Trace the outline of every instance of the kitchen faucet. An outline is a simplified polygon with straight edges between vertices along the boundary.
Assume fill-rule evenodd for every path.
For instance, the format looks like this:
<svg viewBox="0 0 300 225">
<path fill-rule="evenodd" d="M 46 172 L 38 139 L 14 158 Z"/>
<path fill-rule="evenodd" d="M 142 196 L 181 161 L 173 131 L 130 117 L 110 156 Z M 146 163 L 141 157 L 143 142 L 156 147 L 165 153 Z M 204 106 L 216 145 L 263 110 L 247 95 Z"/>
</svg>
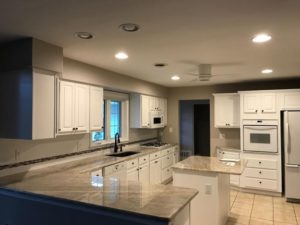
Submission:
<svg viewBox="0 0 300 225">
<path fill-rule="evenodd" d="M 114 148 L 114 152 L 117 153 L 119 148 L 118 144 L 120 143 L 120 135 L 117 131 L 117 133 L 115 133 L 115 139 Z M 122 147 L 121 145 L 120 151 L 122 151 Z"/>
</svg>

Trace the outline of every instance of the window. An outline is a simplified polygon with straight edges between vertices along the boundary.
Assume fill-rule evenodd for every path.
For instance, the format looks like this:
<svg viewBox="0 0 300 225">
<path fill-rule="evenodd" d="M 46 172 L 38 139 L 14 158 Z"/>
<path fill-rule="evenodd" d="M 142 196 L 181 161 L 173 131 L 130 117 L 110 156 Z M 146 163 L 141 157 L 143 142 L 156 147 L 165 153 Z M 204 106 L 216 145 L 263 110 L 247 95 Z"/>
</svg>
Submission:
<svg viewBox="0 0 300 225">
<path fill-rule="evenodd" d="M 114 142 L 115 134 L 119 132 L 121 141 L 127 141 L 128 139 L 129 117 L 128 119 L 129 113 L 129 99 L 127 94 L 123 94 L 115 92 L 108 91 L 104 91 L 103 119 L 103 129 L 99 131 L 95 131 L 91 133 L 91 146 L 97 146 L 102 144 L 106 144 Z"/>
</svg>

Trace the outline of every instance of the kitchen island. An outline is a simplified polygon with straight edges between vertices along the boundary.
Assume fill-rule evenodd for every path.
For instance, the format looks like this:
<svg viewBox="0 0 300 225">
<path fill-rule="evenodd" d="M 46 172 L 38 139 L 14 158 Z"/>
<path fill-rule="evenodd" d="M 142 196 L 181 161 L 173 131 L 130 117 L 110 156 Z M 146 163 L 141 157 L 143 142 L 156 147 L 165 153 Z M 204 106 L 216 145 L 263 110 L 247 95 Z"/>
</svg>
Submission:
<svg viewBox="0 0 300 225">
<path fill-rule="evenodd" d="M 246 162 L 242 161 L 238 162 L 223 162 L 215 157 L 192 156 L 180 162 L 179 162 L 173 166 L 173 185 L 179 187 L 194 188 L 198 190 L 199 194 L 191 201 L 191 225 L 225 225 L 230 209 L 230 179 L 229 175 L 232 174 L 241 175 L 244 169 Z"/>
<path fill-rule="evenodd" d="M 190 201 L 197 195 L 197 190 L 185 188 L 180 188 L 167 185 L 153 185 L 145 184 L 134 181 L 128 181 L 126 177 L 120 178 L 112 177 L 92 176 L 91 171 L 96 167 L 95 163 L 85 164 L 87 160 L 83 160 L 83 162 L 42 169 L 27 173 L 11 175 L 0 179 L 0 224 L 19 225 L 42 225 L 65 224 L 80 225 L 84 224 L 111 225 L 136 225 L 140 224 L 167 225 L 171 224 L 178 225 L 182 225 L 189 224 Z M 102 160 L 106 162 L 109 160 L 107 156 L 97 158 L 98 162 Z"/>
</svg>

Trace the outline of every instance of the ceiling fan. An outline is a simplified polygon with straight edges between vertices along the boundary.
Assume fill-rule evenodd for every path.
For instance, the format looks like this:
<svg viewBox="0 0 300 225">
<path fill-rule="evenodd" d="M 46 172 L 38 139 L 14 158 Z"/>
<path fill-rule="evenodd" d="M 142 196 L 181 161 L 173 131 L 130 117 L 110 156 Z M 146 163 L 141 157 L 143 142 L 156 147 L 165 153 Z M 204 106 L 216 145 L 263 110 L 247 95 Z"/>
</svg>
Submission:
<svg viewBox="0 0 300 225">
<path fill-rule="evenodd" d="M 226 74 L 218 75 L 212 74 L 211 70 L 212 68 L 212 64 L 199 64 L 198 67 L 198 73 L 187 73 L 187 75 L 197 76 L 198 77 L 190 81 L 193 82 L 201 81 L 199 82 L 211 81 L 209 80 L 213 77 L 218 77 L 222 76 L 222 77 L 226 75 L 230 76 L 233 75 L 240 75 L 238 74 Z"/>
</svg>

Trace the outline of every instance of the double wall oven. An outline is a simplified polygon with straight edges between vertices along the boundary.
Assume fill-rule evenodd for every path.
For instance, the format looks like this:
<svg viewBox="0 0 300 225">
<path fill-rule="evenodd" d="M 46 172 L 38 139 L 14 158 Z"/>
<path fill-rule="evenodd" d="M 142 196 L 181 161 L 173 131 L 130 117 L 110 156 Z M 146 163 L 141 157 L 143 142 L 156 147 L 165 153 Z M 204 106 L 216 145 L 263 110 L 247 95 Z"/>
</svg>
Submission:
<svg viewBox="0 0 300 225">
<path fill-rule="evenodd" d="M 272 153 L 277 153 L 278 151 L 278 124 L 277 120 L 244 120 L 243 123 L 243 148 L 245 152 L 251 152 Z"/>
</svg>

